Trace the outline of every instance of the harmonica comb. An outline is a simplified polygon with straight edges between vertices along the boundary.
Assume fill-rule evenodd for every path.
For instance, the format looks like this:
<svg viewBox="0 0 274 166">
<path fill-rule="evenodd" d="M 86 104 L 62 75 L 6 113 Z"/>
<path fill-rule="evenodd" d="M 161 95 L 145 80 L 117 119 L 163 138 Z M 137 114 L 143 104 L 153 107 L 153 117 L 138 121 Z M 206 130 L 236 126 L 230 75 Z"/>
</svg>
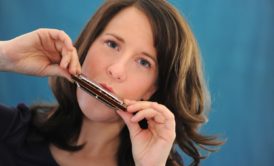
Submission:
<svg viewBox="0 0 274 166">
<path fill-rule="evenodd" d="M 77 86 L 86 92 L 100 101 L 109 107 L 116 110 L 119 109 L 126 111 L 126 106 L 123 101 L 122 101 L 115 96 L 104 89 L 94 82 L 85 77 L 85 76 L 81 74 L 79 75 L 72 75 L 72 78 L 75 82 Z"/>
</svg>

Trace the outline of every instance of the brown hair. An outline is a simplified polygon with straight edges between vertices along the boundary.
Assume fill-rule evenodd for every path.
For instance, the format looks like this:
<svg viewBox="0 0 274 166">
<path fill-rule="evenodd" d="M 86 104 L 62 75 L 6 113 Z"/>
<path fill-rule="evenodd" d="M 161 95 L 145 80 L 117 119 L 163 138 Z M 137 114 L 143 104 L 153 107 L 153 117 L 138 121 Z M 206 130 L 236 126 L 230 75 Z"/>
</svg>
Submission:
<svg viewBox="0 0 274 166">
<path fill-rule="evenodd" d="M 174 113 L 176 122 L 176 139 L 174 145 L 167 162 L 167 165 L 183 165 L 183 160 L 179 153 L 179 148 L 193 159 L 192 165 L 198 165 L 203 157 L 200 153 L 200 148 L 208 150 L 206 146 L 214 146 L 221 145 L 223 142 L 217 141 L 215 137 L 204 136 L 199 134 L 198 130 L 201 125 L 207 121 L 205 109 L 206 104 L 209 98 L 204 80 L 198 46 L 194 37 L 187 23 L 175 8 L 163 0 L 111 0 L 105 2 L 88 23 L 80 35 L 75 44 L 80 59 L 80 63 L 83 63 L 86 55 L 90 46 L 101 33 L 109 22 L 117 13 L 126 8 L 132 6 L 137 8 L 145 13 L 149 19 L 151 24 L 154 37 L 154 42 L 157 53 L 159 68 L 159 73 L 157 83 L 158 89 L 149 100 L 164 104 Z M 68 150 L 78 150 L 85 145 L 75 146 L 74 143 L 79 135 L 82 122 L 82 114 L 77 102 L 76 95 L 76 86 L 63 78 L 57 77 L 51 78 L 51 85 L 58 104 L 54 113 L 46 122 L 39 126 L 39 130 L 47 140 L 59 147 Z M 125 127 L 121 133 L 121 142 L 124 142 L 120 146 L 117 153 L 117 159 L 118 165 L 134 165 L 131 149 L 131 144 L 127 128 Z"/>
</svg>

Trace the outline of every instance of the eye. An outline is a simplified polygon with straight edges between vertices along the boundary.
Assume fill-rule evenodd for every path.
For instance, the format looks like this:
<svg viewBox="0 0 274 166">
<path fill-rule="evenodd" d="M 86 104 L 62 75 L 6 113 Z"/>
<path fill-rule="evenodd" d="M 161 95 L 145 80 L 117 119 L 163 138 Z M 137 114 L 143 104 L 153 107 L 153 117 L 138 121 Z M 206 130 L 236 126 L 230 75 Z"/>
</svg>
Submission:
<svg viewBox="0 0 274 166">
<path fill-rule="evenodd" d="M 119 50 L 118 44 L 114 41 L 110 40 L 108 40 L 105 42 L 107 45 L 107 46 L 113 49 Z"/>
<path fill-rule="evenodd" d="M 138 63 L 146 68 L 151 68 L 151 63 L 147 60 L 143 58 L 139 58 L 141 59 L 138 59 Z"/>
</svg>

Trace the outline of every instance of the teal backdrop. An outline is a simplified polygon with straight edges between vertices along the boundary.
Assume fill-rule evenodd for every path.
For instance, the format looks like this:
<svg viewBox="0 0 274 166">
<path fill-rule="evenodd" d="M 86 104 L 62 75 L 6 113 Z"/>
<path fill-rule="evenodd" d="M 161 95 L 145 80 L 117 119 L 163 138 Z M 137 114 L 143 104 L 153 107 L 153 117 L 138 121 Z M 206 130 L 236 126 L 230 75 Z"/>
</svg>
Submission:
<svg viewBox="0 0 274 166">
<path fill-rule="evenodd" d="M 207 81 L 212 95 L 212 110 L 209 116 L 209 122 L 202 129 L 203 133 L 213 134 L 217 132 L 227 143 L 216 153 L 210 154 L 208 159 L 201 163 L 206 166 L 272 166 L 274 162 L 274 74 L 274 0 L 268 0 L 170 0 L 185 16 L 198 40 L 201 49 Z M 26 1 L 18 0 L 0 0 L 0 40 L 7 40 L 24 33 L 40 28 L 57 28 L 66 31 L 74 41 L 87 21 L 102 1 L 48 0 L 30 0 Z M 41 101 L 55 101 L 48 86 L 47 78 L 40 78 L 10 73 L 0 72 L 0 102 L 14 107 L 18 103 L 23 102 L 28 104 Z"/>
</svg>

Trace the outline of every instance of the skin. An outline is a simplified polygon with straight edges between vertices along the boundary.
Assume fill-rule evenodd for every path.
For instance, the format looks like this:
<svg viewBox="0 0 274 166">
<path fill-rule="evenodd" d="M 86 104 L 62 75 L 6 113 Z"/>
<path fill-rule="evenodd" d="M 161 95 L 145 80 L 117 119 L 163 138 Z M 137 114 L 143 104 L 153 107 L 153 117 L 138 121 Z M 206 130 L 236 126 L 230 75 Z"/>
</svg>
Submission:
<svg viewBox="0 0 274 166">
<path fill-rule="evenodd" d="M 40 29 L 20 36 L 8 41 L 2 41 L 0 44 L 0 56 L 1 60 L 0 65 L 0 71 L 8 71 L 38 76 L 52 76 L 56 75 L 64 77 L 71 80 L 70 74 L 74 74 L 81 73 L 81 67 L 78 58 L 76 50 L 73 46 L 72 42 L 68 35 L 64 32 L 60 30 L 54 29 Z"/>
<path fill-rule="evenodd" d="M 139 99 L 147 100 L 156 91 L 156 81 L 158 73 L 157 57 L 155 48 L 153 46 L 153 36 L 149 22 L 146 16 L 138 10 L 134 8 L 130 8 L 123 11 L 113 18 L 99 37 L 94 42 L 91 46 L 82 67 L 82 73 L 92 80 L 98 83 L 103 83 L 112 89 L 115 95 L 122 99 L 141 100 Z M 77 89 L 77 97 L 81 109 L 88 119 L 99 122 L 113 122 L 121 119 L 120 118 L 115 111 L 111 110 L 100 102 L 92 97 L 91 97 L 85 92 L 80 89 Z"/>
<path fill-rule="evenodd" d="M 83 124 L 77 144 L 86 144 L 82 150 L 75 152 L 67 152 L 50 144 L 50 150 L 57 163 L 64 166 L 75 165 L 116 165 L 115 151 L 118 147 L 119 143 L 119 133 L 125 124 L 128 127 L 132 144 L 132 149 L 135 165 L 141 165 L 160 166 L 165 164 L 175 138 L 175 124 L 174 115 L 164 106 L 155 102 L 143 101 L 139 99 L 147 100 L 154 93 L 157 88 L 156 82 L 158 73 L 157 68 L 157 53 L 153 45 L 153 40 L 151 27 L 148 18 L 140 11 L 134 7 L 130 7 L 117 14 L 111 21 L 106 28 L 90 47 L 90 48 L 81 70 L 75 48 L 73 47 L 69 38 L 64 32 L 50 29 L 41 29 L 19 37 L 9 41 L 0 43 L 0 57 L 5 63 L 0 63 L 0 71 L 11 71 L 40 76 L 58 75 L 70 79 L 70 74 L 84 73 L 89 78 L 97 82 L 106 84 L 113 89 L 114 94 L 123 99 L 128 106 L 126 112 L 119 110 L 115 111 L 110 109 L 103 104 L 79 89 L 77 89 L 77 99 L 84 116 Z M 141 129 L 138 122 L 144 118 L 148 120 L 148 130 Z"/>
</svg>

